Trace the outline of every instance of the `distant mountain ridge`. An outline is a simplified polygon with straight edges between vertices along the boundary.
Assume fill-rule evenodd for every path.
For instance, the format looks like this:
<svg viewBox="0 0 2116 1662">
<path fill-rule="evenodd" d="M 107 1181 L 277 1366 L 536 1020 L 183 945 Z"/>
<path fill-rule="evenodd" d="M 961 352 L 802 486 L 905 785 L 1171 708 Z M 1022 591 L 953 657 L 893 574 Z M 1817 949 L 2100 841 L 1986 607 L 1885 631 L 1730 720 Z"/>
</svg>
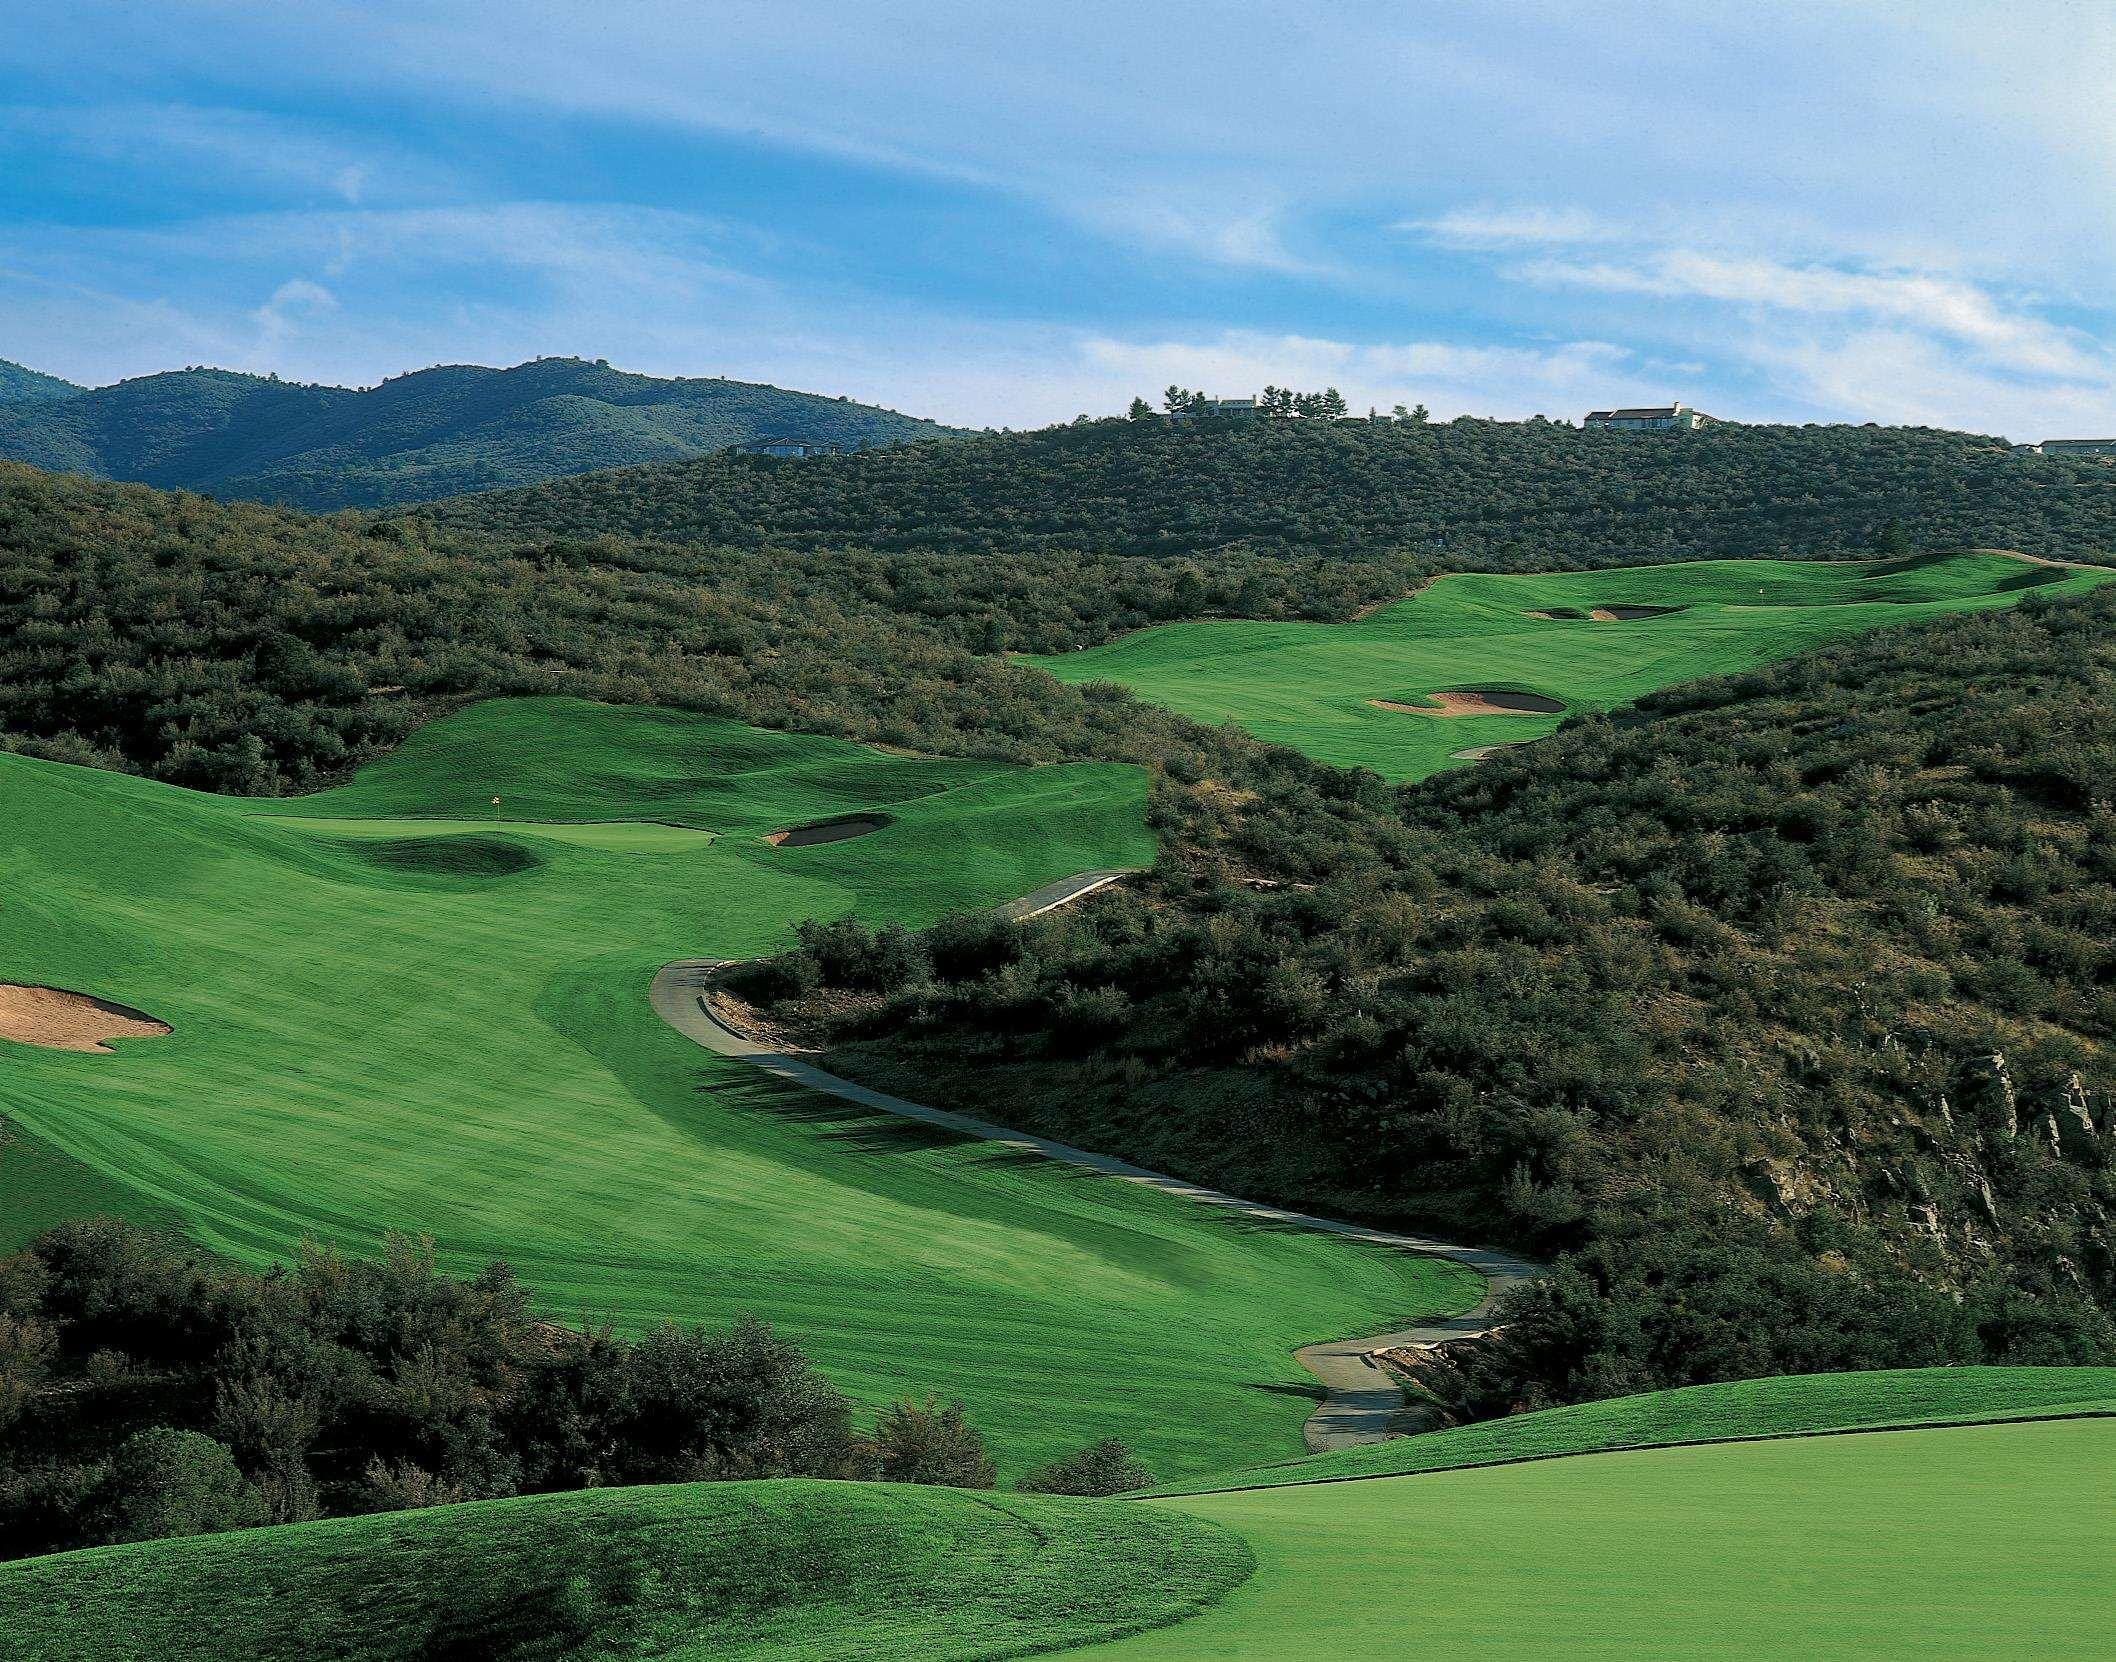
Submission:
<svg viewBox="0 0 2116 1662">
<path fill-rule="evenodd" d="M 75 383 L 4 360 L 0 360 L 0 404 L 11 402 L 53 401 L 71 398 L 87 390 Z"/>
<path fill-rule="evenodd" d="M 0 363 L 0 457 L 46 468 L 317 510 L 390 506 L 644 462 L 685 460 L 744 443 L 783 437 L 856 450 L 950 435 L 959 430 L 850 400 L 716 378 L 662 379 L 575 358 L 544 358 L 503 369 L 454 364 L 407 373 L 367 390 L 305 384 L 216 369 L 192 367 L 89 389 Z"/>
</svg>

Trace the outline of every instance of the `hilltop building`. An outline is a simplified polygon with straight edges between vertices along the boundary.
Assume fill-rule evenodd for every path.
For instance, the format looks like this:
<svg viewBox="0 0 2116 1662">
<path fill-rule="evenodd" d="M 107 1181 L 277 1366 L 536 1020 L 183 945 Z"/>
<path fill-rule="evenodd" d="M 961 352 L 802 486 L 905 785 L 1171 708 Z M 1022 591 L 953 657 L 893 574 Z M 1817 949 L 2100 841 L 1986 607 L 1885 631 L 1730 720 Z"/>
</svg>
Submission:
<svg viewBox="0 0 2116 1662">
<path fill-rule="evenodd" d="M 2116 438 L 2097 439 L 2047 439 L 2031 448 L 2038 453 L 2047 455 L 2116 456 Z"/>
<path fill-rule="evenodd" d="M 739 447 L 743 452 L 775 457 L 805 457 L 843 453 L 840 445 L 795 439 L 775 438 L 750 442 Z"/>
<path fill-rule="evenodd" d="M 1251 419 L 1262 413 L 1259 398 L 1245 397 L 1204 399 L 1197 403 L 1170 412 L 1170 419 L 1177 421 L 1216 418 Z"/>
<path fill-rule="evenodd" d="M 1669 406 L 1624 408 L 1589 412 L 1583 420 L 1587 429 L 1606 429 L 1632 431 L 1661 431 L 1694 430 L 1716 419 L 1676 401 Z"/>
</svg>

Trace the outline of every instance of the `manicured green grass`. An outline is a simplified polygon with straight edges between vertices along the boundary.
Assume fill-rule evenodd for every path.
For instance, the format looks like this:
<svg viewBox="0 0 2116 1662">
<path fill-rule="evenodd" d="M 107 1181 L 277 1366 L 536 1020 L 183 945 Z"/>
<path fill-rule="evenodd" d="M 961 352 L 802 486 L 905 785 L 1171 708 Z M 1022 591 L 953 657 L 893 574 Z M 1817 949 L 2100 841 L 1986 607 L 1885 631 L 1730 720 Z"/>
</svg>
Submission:
<svg viewBox="0 0 2116 1662">
<path fill-rule="evenodd" d="M 1663 1391 L 1580 1404 L 1223 1473 L 1180 1486 L 1191 1492 L 1408 1474 L 1628 1448 L 1838 1432 L 1865 1427 L 1896 1427 L 2102 1413 L 2116 1415 L 2116 1368 L 1967 1367 L 1895 1370 L 1770 1378 Z"/>
<path fill-rule="evenodd" d="M 457 1270 L 505 1257 L 555 1318 L 722 1320 L 753 1310 L 799 1340 L 840 1387 L 867 1404 L 931 1390 L 962 1398 L 1008 1476 L 1104 1435 L 1123 1436 L 1164 1480 L 1298 1451 L 1306 1380 L 1289 1353 L 1309 1340 L 1380 1330 L 1475 1298 L 1468 1272 L 1311 1233 L 1281 1231 L 818 1097 L 693 1047 L 652 1015 L 646 996 L 654 970 L 673 957 L 749 954 L 784 943 L 797 919 L 845 913 L 922 924 L 950 907 L 990 905 L 1072 872 L 1150 861 L 1141 773 L 1109 764 L 1026 768 L 902 756 L 670 713 L 541 700 L 480 704 L 433 726 L 343 788 L 281 804 L 209 797 L 127 777 L 0 756 L 10 870 L 0 917 L 0 978 L 78 989 L 147 1011 L 176 1031 L 95 1057 L 0 1043 L 0 1104 L 40 1146 L 37 1166 L 0 1165 L 0 1222 L 17 1236 L 52 1221 L 54 1184 L 252 1262 L 289 1255 L 306 1234 L 372 1253 L 387 1227 L 431 1232 Z M 894 822 L 873 835 L 800 849 L 768 847 L 765 832 L 852 809 L 885 809 Z M 577 826 L 490 824 L 494 794 L 508 816 Z M 998 1089 L 976 1112 L 1005 1124 L 1009 1105 Z"/>
<path fill-rule="evenodd" d="M 2088 1658 L 2112 1655 L 2116 1630 L 2116 1422 L 2076 1420 L 1690 1447 L 1141 1503 L 1228 1526 L 1255 1553 L 1257 1573 L 1210 1610 L 1173 1628 L 1068 1654 L 1117 1662 L 1187 1662 L 1392 1655 L 1426 1649 L 1477 1662 L 1740 1659 Z"/>
<path fill-rule="evenodd" d="M 1344 625 L 1215 620 L 1148 629 L 1093 650 L 1030 660 L 1068 683 L 1105 679 L 1204 722 L 1230 722 L 1333 764 L 1369 767 L 1394 780 L 1413 780 L 1459 764 L 1455 752 L 1540 737 L 1564 719 L 1550 714 L 1437 718 L 1376 708 L 1373 699 L 1422 705 L 1428 693 L 1453 689 L 1495 689 L 1542 694 L 1575 711 L 1610 709 L 1676 683 L 1750 669 L 1862 631 L 1960 611 L 2010 606 L 2028 594 L 2064 597 L 2116 579 L 2116 570 L 2064 570 L 1990 552 L 1886 562 L 1717 561 L 1557 575 L 1443 577 L 1416 595 Z M 1680 607 L 1662 615 L 1622 622 L 1593 622 L 1592 609 Z M 1554 619 L 1533 615 L 1558 609 L 1581 615 Z"/>
<path fill-rule="evenodd" d="M 0 1566 L 0 1625 L 7 1655 L 86 1662 L 305 1662 L 322 1656 L 360 1662 L 473 1657 L 492 1662 L 568 1657 L 909 1662 L 1022 1656 L 1071 1647 L 1181 1619 L 1216 1600 L 1249 1571 L 1247 1551 L 1233 1534 L 1178 1514 L 1133 1505 L 889 1486 L 779 1482 L 656 1487 L 547 1496 L 77 1552 Z"/>
</svg>

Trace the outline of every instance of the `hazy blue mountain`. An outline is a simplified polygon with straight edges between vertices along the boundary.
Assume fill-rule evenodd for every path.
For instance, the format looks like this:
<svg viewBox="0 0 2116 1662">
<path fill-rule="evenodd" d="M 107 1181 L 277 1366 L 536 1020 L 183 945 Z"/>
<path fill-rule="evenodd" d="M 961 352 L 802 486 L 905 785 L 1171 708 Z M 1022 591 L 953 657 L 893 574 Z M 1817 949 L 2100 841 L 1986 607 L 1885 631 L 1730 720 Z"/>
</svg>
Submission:
<svg viewBox="0 0 2116 1662">
<path fill-rule="evenodd" d="M 5 360 L 0 360 L 0 403 L 62 400 L 71 398 L 86 390 L 72 382 Z"/>
<path fill-rule="evenodd" d="M 952 428 L 848 400 L 717 378 L 659 379 L 573 358 L 549 358 L 505 369 L 448 365 L 407 374 L 366 390 L 296 383 L 215 369 L 187 369 L 142 377 L 101 388 L 10 395 L 0 403 L 0 456 L 46 468 L 320 510 L 405 503 L 642 462 L 683 460 L 758 439 L 789 438 L 855 449 L 948 435 Z"/>
</svg>

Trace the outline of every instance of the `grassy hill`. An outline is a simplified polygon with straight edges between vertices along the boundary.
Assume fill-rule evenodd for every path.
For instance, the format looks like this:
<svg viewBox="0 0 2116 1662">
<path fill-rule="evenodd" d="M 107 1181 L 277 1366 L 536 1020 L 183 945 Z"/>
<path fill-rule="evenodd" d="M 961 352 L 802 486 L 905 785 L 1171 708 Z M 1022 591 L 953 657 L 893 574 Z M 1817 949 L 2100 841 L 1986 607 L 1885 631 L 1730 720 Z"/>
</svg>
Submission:
<svg viewBox="0 0 2116 1662">
<path fill-rule="evenodd" d="M 1408 598 L 1346 625 L 1229 621 L 1172 624 L 1134 634 L 1101 648 L 1028 660 L 1068 683 L 1110 680 L 1203 722 L 1235 721 L 1266 742 L 1288 744 L 1336 766 L 1368 766 L 1390 779 L 1419 779 L 1468 759 L 1463 753 L 1542 737 L 1569 715 L 1611 709 L 1664 687 L 1755 667 L 1867 629 L 2014 603 L 2029 593 L 2049 598 L 2080 594 L 2116 577 L 2116 569 L 2066 571 L 1989 553 L 1865 562 L 1713 561 L 1557 576 L 1445 576 Z M 1498 689 L 1541 696 L 1564 712 L 1434 717 L 1413 713 L 1449 688 Z"/>
<path fill-rule="evenodd" d="M 485 1662 L 556 1662 L 556 1658 L 763 1659 L 798 1656 L 813 1662 L 955 1662 L 1046 1653 L 1181 1620 L 1219 1598 L 1249 1570 L 1247 1552 L 1232 1534 L 1173 1512 L 1120 1504 L 868 1485 L 774 1482 L 642 1488 L 535 1497 L 69 1553 L 0 1567 L 0 1614 L 12 1656 L 49 1662 L 216 1662 L 232 1654 L 273 1662 L 328 1656 L 353 1662 L 478 1658 Z"/>
<path fill-rule="evenodd" d="M 2106 1489 L 2116 1429 L 2108 1419 L 2014 1418 L 2112 1410 L 2111 1370 L 2019 1369 L 1777 1380 L 1600 1403 L 1231 1475 L 1191 1495 L 1094 1502 L 806 1481 L 591 1491 L 60 1554 L 0 1567 L 0 1615 L 25 1655 L 105 1662 L 243 1654 L 267 1662 L 306 1657 L 662 1658 L 779 1656 L 957 1662 L 1035 1654 L 1168 1662 L 1387 1652 L 1415 1632 L 1444 1628 L 1452 1655 L 1522 1659 L 2099 1654 L 2112 1608 L 2103 1565 L 2115 1539 Z M 1990 1422 L 1845 1436 L 1835 1429 L 1941 1417 Z M 1774 1440 L 1628 1450 L 1684 1437 Z"/>
<path fill-rule="evenodd" d="M 1184 429 L 1159 422 L 1107 421 L 776 469 L 729 457 L 623 470 L 441 504 L 429 511 L 446 523 L 507 535 L 634 535 L 737 546 L 971 553 L 1078 552 L 1192 561 L 1201 586 L 1241 554 L 1297 554 L 1335 561 L 1393 555 L 1423 566 L 1529 571 L 1690 559 L 1863 554 L 1890 520 L 1902 520 L 1917 548 L 2000 547 L 2087 560 L 2116 554 L 2116 469 L 2097 461 L 2016 458 L 2000 440 L 1929 429 L 1723 425 L 1668 440 L 1542 424 L 1459 421 L 1441 425 L 1298 421 Z M 1264 616 L 1245 598 L 1233 610 Z"/>
<path fill-rule="evenodd" d="M 292 801 L 210 797 L 123 775 L 0 755 L 10 828 L 10 901 L 0 909 L 0 979 L 77 989 L 146 1011 L 175 1030 L 98 1057 L 7 1044 L 0 1107 L 41 1149 L 44 1179 L 77 1167 L 76 1191 L 251 1263 L 289 1256 L 306 1236 L 370 1254 L 386 1227 L 430 1231 L 458 1272 L 507 1259 L 554 1321 L 768 1318 L 861 1404 L 932 1390 L 963 1400 L 1009 1476 L 1105 1434 L 1123 1436 L 1162 1477 L 1296 1449 L 1307 1404 L 1293 1348 L 1473 1301 L 1467 1272 L 1310 1234 L 1261 1232 L 1173 1199 L 827 1101 L 688 1044 L 648 1008 L 648 982 L 672 958 L 768 951 L 808 915 L 928 923 L 950 908 L 988 906 L 1079 870 L 1150 861 L 1141 771 L 1097 762 L 1035 768 L 894 754 L 682 714 L 555 700 L 487 701 L 430 726 L 343 787 Z M 892 821 L 873 835 L 804 848 L 770 846 L 769 831 L 860 808 Z M 49 1222 L 50 1197 L 31 1192 L 23 1226 Z"/>
<path fill-rule="evenodd" d="M 71 398 L 87 390 L 75 384 L 12 362 L 0 360 L 0 403 L 50 401 Z"/>
<path fill-rule="evenodd" d="M 63 398 L 0 380 L 0 455 L 40 467 L 321 510 L 405 503 L 628 464 L 687 458 L 762 438 L 791 437 L 850 448 L 897 444 L 950 431 L 932 423 L 850 401 L 721 379 L 658 379 L 571 358 L 549 358 L 501 369 L 456 364 L 413 372 L 361 391 L 209 369 L 188 369 L 143 377 Z"/>
</svg>

